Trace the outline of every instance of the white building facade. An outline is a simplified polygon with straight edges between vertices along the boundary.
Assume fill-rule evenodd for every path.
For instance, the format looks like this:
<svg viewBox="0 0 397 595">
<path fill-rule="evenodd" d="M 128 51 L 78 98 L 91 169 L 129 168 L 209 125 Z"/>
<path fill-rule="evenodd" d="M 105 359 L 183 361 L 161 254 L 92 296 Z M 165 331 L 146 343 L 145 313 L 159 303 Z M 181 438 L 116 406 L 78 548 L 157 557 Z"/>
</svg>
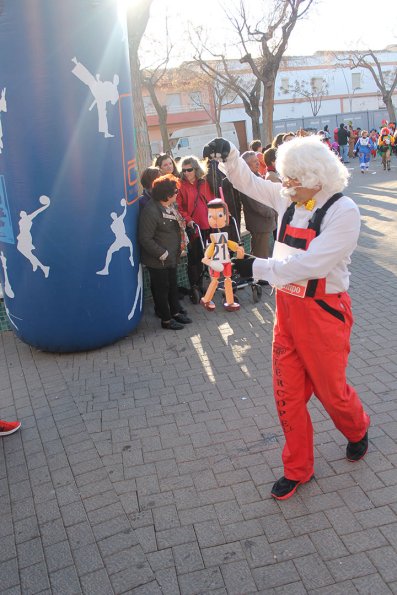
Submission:
<svg viewBox="0 0 397 595">
<path fill-rule="evenodd" d="M 347 63 L 348 53 L 316 52 L 313 56 L 293 57 L 284 57 L 276 79 L 274 109 L 275 132 L 283 129 L 283 122 L 285 130 L 295 130 L 301 127 L 318 129 L 327 123 L 330 128 L 342 122 L 352 120 L 353 124 L 374 127 L 379 126 L 383 118 L 389 118 L 379 90 L 370 71 L 362 67 L 351 69 Z M 383 74 L 386 80 L 391 81 L 397 73 L 397 46 L 392 46 L 383 51 L 374 52 L 381 65 Z M 229 106 L 225 106 L 222 112 L 222 121 L 231 122 L 245 120 L 248 140 L 252 139 L 251 119 L 246 115 L 242 103 Z M 233 61 L 234 71 L 249 82 L 253 76 L 237 61 Z M 395 89 L 393 103 L 397 107 L 397 88 Z"/>
</svg>

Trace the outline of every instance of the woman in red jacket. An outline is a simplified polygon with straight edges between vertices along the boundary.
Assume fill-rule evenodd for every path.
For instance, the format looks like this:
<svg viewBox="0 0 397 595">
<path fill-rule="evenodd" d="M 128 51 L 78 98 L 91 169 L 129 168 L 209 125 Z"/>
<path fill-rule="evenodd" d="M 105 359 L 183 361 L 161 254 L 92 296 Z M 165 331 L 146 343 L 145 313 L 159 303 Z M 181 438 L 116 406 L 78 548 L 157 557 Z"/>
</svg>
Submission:
<svg viewBox="0 0 397 595">
<path fill-rule="evenodd" d="M 189 236 L 188 255 L 188 276 L 191 289 L 191 300 L 194 304 L 198 304 L 203 293 L 202 280 L 203 266 L 200 260 L 204 257 L 200 239 L 196 231 L 195 224 L 200 228 L 201 234 L 205 244 L 209 231 L 207 203 L 214 198 L 214 194 L 205 178 L 206 172 L 204 167 L 195 156 L 186 156 L 181 162 L 181 182 L 177 199 L 179 212 L 186 221 L 186 230 Z"/>
</svg>

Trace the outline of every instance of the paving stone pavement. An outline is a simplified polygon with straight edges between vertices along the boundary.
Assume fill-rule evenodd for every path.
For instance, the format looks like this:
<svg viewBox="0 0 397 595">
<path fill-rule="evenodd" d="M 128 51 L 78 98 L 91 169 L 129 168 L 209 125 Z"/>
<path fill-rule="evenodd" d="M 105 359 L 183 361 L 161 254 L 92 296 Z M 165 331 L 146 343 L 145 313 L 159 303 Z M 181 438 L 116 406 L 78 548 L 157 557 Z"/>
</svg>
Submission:
<svg viewBox="0 0 397 595">
<path fill-rule="evenodd" d="M 188 304 L 195 323 L 176 333 L 161 330 L 148 301 L 142 323 L 131 335 L 109 347 L 87 353 L 59 355 L 39 352 L 20 342 L 10 331 L 0 334 L 0 389 L 1 417 L 22 419 L 23 431 L 0 440 L 0 590 L 2 594 L 120 594 L 153 595 L 288 594 L 335 595 L 397 593 L 397 259 L 397 167 L 384 174 L 376 164 L 374 175 L 360 176 L 356 162 L 349 194 L 357 200 L 363 217 L 360 244 L 352 259 L 351 293 L 355 317 L 348 377 L 358 390 L 372 419 L 369 454 L 355 465 L 344 460 L 345 441 L 313 397 L 310 407 L 315 429 L 316 477 L 290 500 L 279 503 L 268 496 L 272 483 L 281 475 L 281 437 L 272 395 L 270 352 L 274 299 L 266 290 L 260 304 L 254 304 L 249 288 L 240 292 L 241 312 L 225 313 L 220 306 L 214 314 Z"/>
</svg>

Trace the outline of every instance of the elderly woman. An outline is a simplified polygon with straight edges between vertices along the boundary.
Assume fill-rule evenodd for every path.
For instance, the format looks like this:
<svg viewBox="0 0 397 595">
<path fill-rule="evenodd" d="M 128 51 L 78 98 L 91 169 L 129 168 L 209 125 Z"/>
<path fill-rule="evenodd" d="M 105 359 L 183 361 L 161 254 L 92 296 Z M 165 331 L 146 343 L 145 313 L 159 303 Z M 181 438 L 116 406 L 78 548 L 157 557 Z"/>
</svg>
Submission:
<svg viewBox="0 0 397 595">
<path fill-rule="evenodd" d="M 283 180 L 282 184 L 266 181 L 254 175 L 239 156 L 237 150 L 223 139 L 212 140 L 212 153 L 221 155 L 226 161 L 223 166 L 234 186 L 277 211 L 279 219 L 278 236 L 272 259 L 249 258 L 236 262 L 236 269 L 242 276 L 266 280 L 276 288 L 276 313 L 273 341 L 273 378 L 275 401 L 285 438 L 283 453 L 284 475 L 274 484 L 271 493 L 274 498 L 284 500 L 293 495 L 299 485 L 309 481 L 314 474 L 313 428 L 307 405 L 311 395 L 315 393 L 337 428 L 348 440 L 346 456 L 349 461 L 358 461 L 365 455 L 368 445 L 368 429 L 370 420 L 355 390 L 346 383 L 346 367 L 350 348 L 349 339 L 353 320 L 348 292 L 350 257 L 357 244 L 360 227 L 360 214 L 355 202 L 342 194 L 348 179 L 348 171 L 334 154 L 316 136 L 298 138 L 282 145 L 277 152 L 276 168 Z"/>
<path fill-rule="evenodd" d="M 178 179 L 169 174 L 155 179 L 152 186 L 152 198 L 140 212 L 139 218 L 138 235 L 141 248 L 141 261 L 147 268 L 149 272 L 154 303 L 156 312 L 161 319 L 161 325 L 163 329 L 178 330 L 183 329 L 185 324 L 193 322 L 183 311 L 179 302 L 177 282 L 177 266 L 184 243 L 184 223 L 176 208 L 176 198 L 178 191 Z"/>
<path fill-rule="evenodd" d="M 214 194 L 211 189 L 208 182 L 205 177 L 207 173 L 203 164 L 200 164 L 198 159 L 193 156 L 189 156 L 182 159 L 181 164 L 181 179 L 177 201 L 180 214 L 185 219 L 189 238 L 188 253 L 188 275 L 191 291 L 190 298 L 193 304 L 198 304 L 203 293 L 202 283 L 203 267 L 201 260 L 203 257 L 203 252 L 201 242 L 195 228 L 196 224 L 200 230 L 204 243 L 209 232 L 208 214 L 207 203 L 214 198 Z"/>
<path fill-rule="evenodd" d="M 159 168 L 161 175 L 165 175 L 170 174 L 174 175 L 175 177 L 179 177 L 179 173 L 175 162 L 171 156 L 165 153 L 161 153 L 154 161 L 153 166 Z"/>
</svg>

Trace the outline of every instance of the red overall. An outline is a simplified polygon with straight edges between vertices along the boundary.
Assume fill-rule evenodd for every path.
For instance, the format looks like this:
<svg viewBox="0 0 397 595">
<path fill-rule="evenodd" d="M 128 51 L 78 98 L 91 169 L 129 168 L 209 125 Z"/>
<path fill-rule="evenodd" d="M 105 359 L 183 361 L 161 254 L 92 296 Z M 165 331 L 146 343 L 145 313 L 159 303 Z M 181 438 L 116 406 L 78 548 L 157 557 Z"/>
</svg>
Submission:
<svg viewBox="0 0 397 595">
<path fill-rule="evenodd" d="M 370 421 L 355 390 L 347 384 L 345 374 L 350 348 L 350 334 L 353 321 L 350 298 L 346 292 L 335 294 L 325 294 L 325 279 L 310 281 L 304 299 L 276 290 L 276 314 L 273 341 L 273 380 L 276 405 L 286 441 L 282 456 L 285 478 L 306 482 L 314 474 L 313 428 L 307 404 L 313 392 L 320 401 L 338 429 L 349 441 L 356 442 L 362 439 L 369 425 Z M 319 232 L 313 229 L 294 228 L 288 224 L 281 227 L 279 241 L 305 249 Z"/>
</svg>

